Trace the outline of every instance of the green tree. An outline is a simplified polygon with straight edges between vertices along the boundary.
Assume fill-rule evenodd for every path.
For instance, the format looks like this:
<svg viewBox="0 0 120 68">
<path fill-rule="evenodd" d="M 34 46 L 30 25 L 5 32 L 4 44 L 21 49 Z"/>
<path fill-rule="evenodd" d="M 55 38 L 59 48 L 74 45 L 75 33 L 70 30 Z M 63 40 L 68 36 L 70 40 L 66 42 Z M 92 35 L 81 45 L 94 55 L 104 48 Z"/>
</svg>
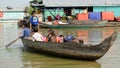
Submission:
<svg viewBox="0 0 120 68">
<path fill-rule="evenodd" d="M 28 13 L 31 15 L 34 10 L 34 9 L 31 5 L 28 9 Z"/>
</svg>

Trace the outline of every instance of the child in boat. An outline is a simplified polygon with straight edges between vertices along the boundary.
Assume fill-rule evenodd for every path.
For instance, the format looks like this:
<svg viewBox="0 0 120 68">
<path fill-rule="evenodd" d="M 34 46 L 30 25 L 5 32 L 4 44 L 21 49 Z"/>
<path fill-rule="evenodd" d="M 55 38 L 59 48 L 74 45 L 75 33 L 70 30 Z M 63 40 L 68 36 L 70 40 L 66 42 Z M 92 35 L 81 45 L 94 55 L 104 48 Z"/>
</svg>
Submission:
<svg viewBox="0 0 120 68">
<path fill-rule="evenodd" d="M 22 29 L 23 29 L 21 37 L 20 35 L 19 38 L 29 37 L 31 34 L 31 30 L 29 29 L 27 24 L 26 23 L 22 23 Z"/>
<path fill-rule="evenodd" d="M 38 28 L 36 27 L 34 30 L 34 34 L 31 36 L 33 37 L 33 41 L 44 41 L 44 38 L 41 33 L 38 32 Z"/>
<path fill-rule="evenodd" d="M 83 40 L 79 40 L 80 45 L 81 44 L 84 44 L 84 41 Z"/>
<path fill-rule="evenodd" d="M 64 36 L 62 35 L 60 35 L 60 43 L 63 43 L 64 41 Z"/>
<path fill-rule="evenodd" d="M 84 41 L 82 40 L 80 40 L 71 35 L 67 36 L 64 40 L 66 42 L 70 42 L 77 43 L 84 44 Z"/>
<path fill-rule="evenodd" d="M 63 43 L 64 41 L 64 36 L 62 35 L 58 36 L 60 37 L 56 37 L 57 44 L 58 43 Z"/>
<path fill-rule="evenodd" d="M 51 29 L 49 29 L 48 32 L 47 38 L 46 36 L 48 42 L 56 42 L 56 36 L 53 30 Z"/>
</svg>

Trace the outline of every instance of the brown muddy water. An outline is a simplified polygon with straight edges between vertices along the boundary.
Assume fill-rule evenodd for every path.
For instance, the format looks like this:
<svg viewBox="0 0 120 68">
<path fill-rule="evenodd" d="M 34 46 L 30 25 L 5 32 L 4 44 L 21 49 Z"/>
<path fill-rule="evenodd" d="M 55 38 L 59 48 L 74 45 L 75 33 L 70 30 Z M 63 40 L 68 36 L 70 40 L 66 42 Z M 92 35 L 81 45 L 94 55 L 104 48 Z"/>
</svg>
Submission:
<svg viewBox="0 0 120 68">
<path fill-rule="evenodd" d="M 80 60 L 68 59 L 56 57 L 51 56 L 47 55 L 45 55 L 27 51 L 23 51 L 22 48 L 23 48 L 23 44 L 21 40 L 19 40 L 17 41 L 6 49 L 5 46 L 7 44 L 13 40 L 17 38 L 21 30 L 20 28 L 19 30 L 16 23 L 12 23 L 8 22 L 10 23 L 0 23 L 0 68 L 119 68 L 120 66 L 120 27 L 112 27 L 98 28 L 94 28 L 84 29 L 76 28 L 58 29 L 54 29 L 54 30 L 57 35 L 62 35 L 60 34 L 67 35 L 74 35 L 76 37 L 85 41 L 85 44 L 89 43 L 94 44 L 100 43 L 102 40 L 112 34 L 112 32 L 117 31 L 118 33 L 117 39 L 116 40 L 113 45 L 105 55 L 101 58 L 95 61 L 86 61 Z M 47 35 L 47 29 L 41 29 L 42 34 Z"/>
</svg>

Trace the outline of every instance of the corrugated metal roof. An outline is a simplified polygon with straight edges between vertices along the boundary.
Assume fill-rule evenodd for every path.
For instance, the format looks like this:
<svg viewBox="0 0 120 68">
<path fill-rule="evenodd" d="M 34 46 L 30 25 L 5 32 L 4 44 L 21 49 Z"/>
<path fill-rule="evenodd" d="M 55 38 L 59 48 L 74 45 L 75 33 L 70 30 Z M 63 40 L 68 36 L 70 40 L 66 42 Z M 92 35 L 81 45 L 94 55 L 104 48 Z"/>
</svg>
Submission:
<svg viewBox="0 0 120 68">
<path fill-rule="evenodd" d="M 110 5 L 120 5 L 120 0 L 107 0 L 107 4 Z"/>
<path fill-rule="evenodd" d="M 114 5 L 120 5 L 120 0 L 43 0 L 43 4 L 47 7 L 67 7 L 70 6 L 68 7 L 73 6 L 101 6 Z"/>
</svg>

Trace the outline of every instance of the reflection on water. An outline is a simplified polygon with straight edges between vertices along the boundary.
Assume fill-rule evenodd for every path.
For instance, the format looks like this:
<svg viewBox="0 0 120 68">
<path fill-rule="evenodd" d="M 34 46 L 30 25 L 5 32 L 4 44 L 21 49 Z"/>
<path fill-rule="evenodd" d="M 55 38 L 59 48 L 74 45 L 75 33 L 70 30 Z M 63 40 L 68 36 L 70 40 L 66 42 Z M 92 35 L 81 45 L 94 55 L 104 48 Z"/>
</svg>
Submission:
<svg viewBox="0 0 120 68">
<path fill-rule="evenodd" d="M 0 68 L 20 68 L 24 67 L 22 63 L 22 59 L 21 55 L 22 57 L 21 50 L 18 48 L 14 49 L 8 48 L 10 49 L 6 49 L 5 46 L 7 44 L 16 38 L 18 34 L 17 31 L 18 31 L 17 26 L 17 24 L 15 23 L 3 23 L 5 24 L 1 23 L 0 26 L 1 24 L 0 29 Z M 15 45 L 17 44 L 12 44 Z"/>
<path fill-rule="evenodd" d="M 89 42 L 88 38 L 89 34 L 88 30 L 85 29 L 81 30 L 77 30 L 76 34 L 77 32 L 77 38 L 83 40 L 83 41 L 88 43 Z"/>
<path fill-rule="evenodd" d="M 75 60 L 60 58 L 58 58 L 51 56 L 48 57 L 48 54 L 47 56 L 42 54 L 37 54 L 33 53 L 35 54 L 28 53 L 24 53 L 24 57 L 25 61 L 24 59 L 24 65 L 25 67 L 23 68 L 88 68 L 86 67 L 93 68 L 101 68 L 100 64 L 96 62 L 92 61 L 87 61 Z"/>
<path fill-rule="evenodd" d="M 24 67 L 22 63 L 22 60 L 20 50 L 15 49 L 17 50 L 11 49 L 13 50 L 7 50 L 0 48 L 0 68 L 20 68 Z"/>
<path fill-rule="evenodd" d="M 2 42 L 3 31 L 3 27 L 1 23 L 0 26 L 0 44 L 4 44 Z"/>
<path fill-rule="evenodd" d="M 94 44 L 99 43 L 104 39 L 110 35 L 115 31 L 119 32 L 118 33 L 118 35 L 117 39 L 113 45 L 107 53 L 101 58 L 95 62 L 96 61 L 85 61 L 69 59 L 61 58 L 46 55 L 25 51 L 21 51 L 23 50 L 19 47 L 23 47 L 21 40 L 19 40 L 13 44 L 7 49 L 6 50 L 5 45 L 18 37 L 18 32 L 17 24 L 15 23 L 4 23 L 0 24 L 0 68 L 89 68 L 113 68 L 120 67 L 119 63 L 120 61 L 120 45 L 119 47 L 120 41 L 120 32 L 119 28 L 96 28 L 84 29 L 80 29 L 74 28 L 76 29 L 71 28 L 61 29 L 54 29 L 55 32 L 57 36 L 61 35 L 62 34 L 66 36 L 69 35 L 74 35 L 76 37 L 85 41 L 85 44 L 89 43 Z M 41 29 L 42 34 L 47 35 L 47 29 Z"/>
<path fill-rule="evenodd" d="M 91 29 L 89 32 L 89 37 L 90 43 L 94 44 L 92 43 L 99 43 L 102 39 L 103 41 L 102 37 L 102 33 L 101 35 L 102 31 L 101 29 Z"/>
<path fill-rule="evenodd" d="M 17 38 L 18 36 L 17 37 L 18 33 L 18 30 L 17 23 L 4 23 L 3 26 L 3 33 L 4 37 L 3 35 L 4 40 L 3 38 L 4 45 L 8 44 L 9 42 Z"/>
</svg>

